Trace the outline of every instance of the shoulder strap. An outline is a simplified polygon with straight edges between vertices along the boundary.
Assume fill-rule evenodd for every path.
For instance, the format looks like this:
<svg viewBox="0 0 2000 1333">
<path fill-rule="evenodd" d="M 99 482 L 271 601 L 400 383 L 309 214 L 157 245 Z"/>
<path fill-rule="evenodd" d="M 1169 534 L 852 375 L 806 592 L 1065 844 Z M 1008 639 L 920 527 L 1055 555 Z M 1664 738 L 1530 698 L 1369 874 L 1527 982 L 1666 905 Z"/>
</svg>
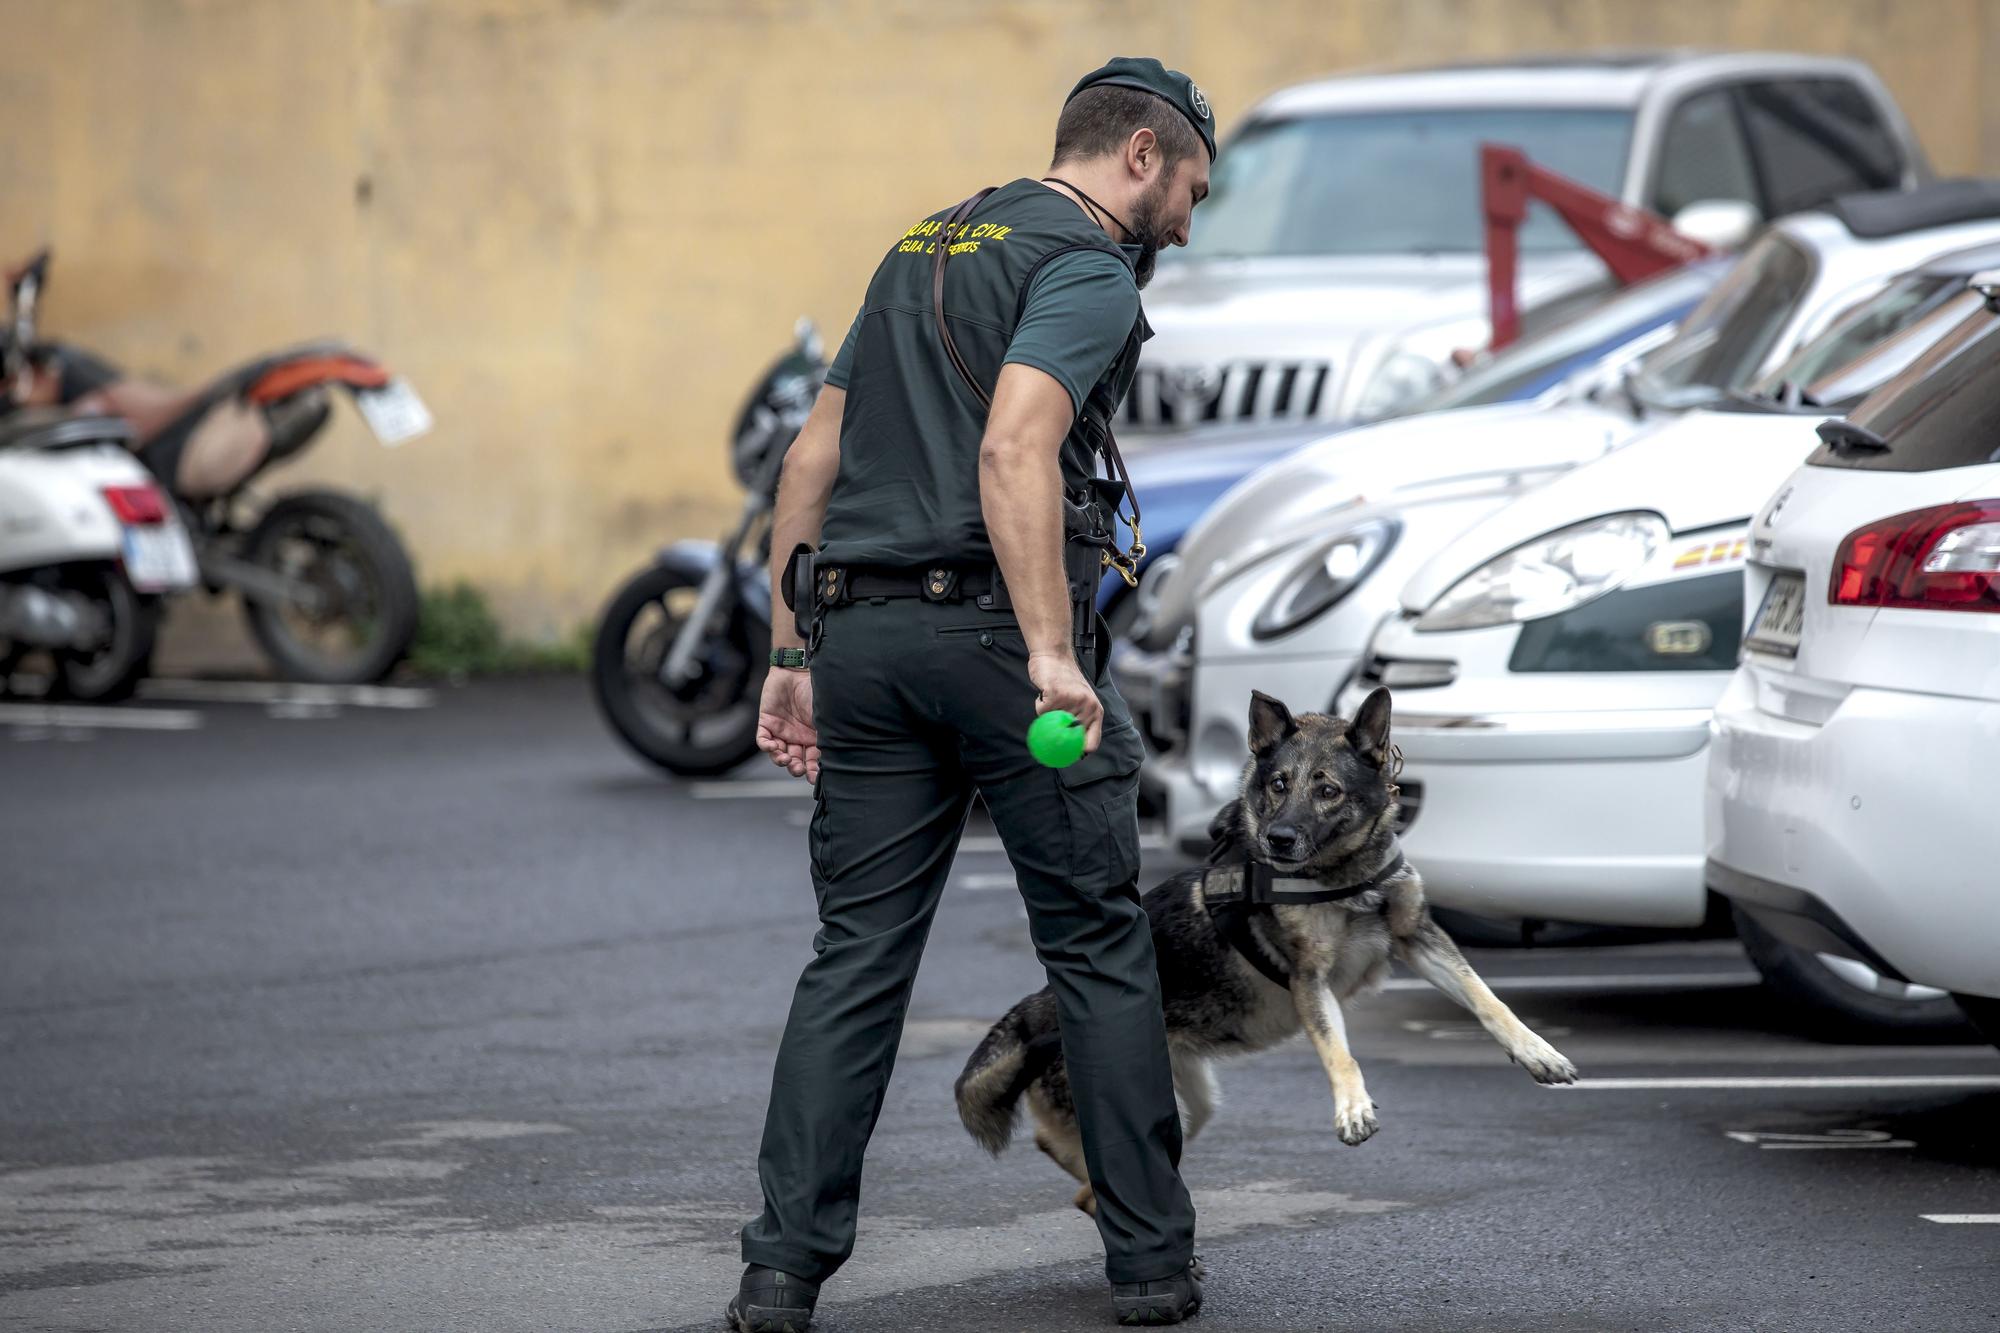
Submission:
<svg viewBox="0 0 2000 1333">
<path fill-rule="evenodd" d="M 977 381 L 957 348 L 949 328 L 944 305 L 945 269 L 957 230 L 997 187 L 988 187 L 963 200 L 946 219 L 937 238 L 932 259 L 932 305 L 935 327 L 948 360 L 983 408 L 991 408 L 991 394 Z M 1124 559 L 1133 565 L 1145 553 L 1140 534 L 1141 513 L 1137 495 L 1108 419 L 1100 423 L 1104 438 L 1103 451 L 1111 478 L 1121 484 L 1131 514 L 1125 519 L 1134 534 L 1134 546 Z M 1063 246 L 1040 258 L 1030 272 L 1017 297 L 1017 322 L 1027 300 L 1028 289 L 1040 268 L 1056 256 L 1073 251 L 1104 248 L 1086 243 Z M 1128 583 L 1135 582 L 1131 570 L 1120 568 Z M 1107 557 L 1107 562 L 1117 567 L 1119 563 Z"/>
<path fill-rule="evenodd" d="M 991 408 L 991 396 L 973 375 L 956 346 L 948 325 L 944 305 L 945 268 L 958 228 L 997 187 L 986 187 L 959 204 L 943 223 L 935 243 L 932 264 L 932 291 L 934 322 L 946 356 L 961 378 L 983 407 Z"/>
</svg>

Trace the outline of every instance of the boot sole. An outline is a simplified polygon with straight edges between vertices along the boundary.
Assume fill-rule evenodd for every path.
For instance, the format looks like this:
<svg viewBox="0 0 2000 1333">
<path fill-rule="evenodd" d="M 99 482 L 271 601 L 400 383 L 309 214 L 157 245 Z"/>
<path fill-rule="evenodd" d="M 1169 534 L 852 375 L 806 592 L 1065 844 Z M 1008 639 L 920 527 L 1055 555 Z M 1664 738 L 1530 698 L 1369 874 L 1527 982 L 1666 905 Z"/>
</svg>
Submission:
<svg viewBox="0 0 2000 1333">
<path fill-rule="evenodd" d="M 813 1312 L 807 1309 L 750 1305 L 740 1309 L 732 1302 L 725 1312 L 726 1323 L 733 1333 L 807 1333 Z"/>
<path fill-rule="evenodd" d="M 1156 1297 L 1113 1298 L 1117 1323 L 1124 1326 L 1158 1326 L 1178 1324 L 1198 1313 L 1202 1305 L 1201 1297 L 1198 1293 L 1185 1304 L 1172 1303 L 1167 1299 Z"/>
</svg>

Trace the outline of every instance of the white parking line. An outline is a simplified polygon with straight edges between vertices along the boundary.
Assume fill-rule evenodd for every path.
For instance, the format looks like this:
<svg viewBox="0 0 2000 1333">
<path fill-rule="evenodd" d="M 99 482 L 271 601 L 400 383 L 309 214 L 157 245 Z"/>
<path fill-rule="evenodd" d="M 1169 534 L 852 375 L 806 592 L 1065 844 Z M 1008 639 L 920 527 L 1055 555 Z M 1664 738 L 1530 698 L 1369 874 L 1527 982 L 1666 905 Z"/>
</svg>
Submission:
<svg viewBox="0 0 2000 1333">
<path fill-rule="evenodd" d="M 290 706 L 348 706 L 393 709 L 423 709 L 435 706 L 437 692 L 428 688 L 369 685 L 335 685 L 275 682 L 178 679 L 155 679 L 142 682 L 138 690 L 142 697 L 176 702 L 249 703 Z"/>
<path fill-rule="evenodd" d="M 956 876 L 955 881 L 962 889 L 970 891 L 989 891 L 1015 888 L 1017 881 L 1013 873 L 981 873 Z"/>
<path fill-rule="evenodd" d="M 1920 1216 L 1923 1220 L 1944 1224 L 1969 1224 L 2000 1225 L 2000 1214 L 1925 1214 Z"/>
<path fill-rule="evenodd" d="M 969 835 L 961 839 L 959 850 L 964 853 L 989 854 L 1005 852 L 1002 840 L 996 835 Z M 1163 835 L 1141 833 L 1138 844 L 1142 851 L 1164 851 L 1167 845 Z"/>
<path fill-rule="evenodd" d="M 179 731 L 198 729 L 204 724 L 201 714 L 192 710 L 95 707 L 72 705 L 9 704 L 0 706 L 0 725 L 24 728 L 37 727 Z"/>
<path fill-rule="evenodd" d="M 1657 1090 L 1852 1089 L 2000 1088 L 2000 1075 L 1915 1075 L 1903 1076 L 1668 1077 L 1584 1079 L 1573 1085 L 1555 1085 L 1567 1090 Z"/>
<path fill-rule="evenodd" d="M 1597 991 L 1675 989 L 1730 988 L 1759 984 L 1759 974 L 1747 969 L 1726 972 L 1586 975 L 1574 976 L 1486 976 L 1482 978 L 1492 990 Z M 1435 989 L 1427 982 L 1418 978 L 1393 978 L 1383 988 L 1390 991 L 1418 991 Z"/>
<path fill-rule="evenodd" d="M 688 790 L 695 799 L 713 800 L 720 799 L 765 799 L 790 798 L 811 799 L 812 786 L 802 778 L 788 778 L 750 779 L 727 781 L 699 781 L 688 784 Z"/>
</svg>

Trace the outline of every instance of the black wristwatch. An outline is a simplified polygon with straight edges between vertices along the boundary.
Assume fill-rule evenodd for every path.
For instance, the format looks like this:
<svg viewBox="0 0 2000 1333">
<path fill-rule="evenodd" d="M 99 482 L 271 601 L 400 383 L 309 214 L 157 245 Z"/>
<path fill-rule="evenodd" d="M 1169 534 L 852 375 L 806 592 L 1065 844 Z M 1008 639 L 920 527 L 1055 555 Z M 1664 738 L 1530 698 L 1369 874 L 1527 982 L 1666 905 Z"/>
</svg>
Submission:
<svg viewBox="0 0 2000 1333">
<path fill-rule="evenodd" d="M 808 657 L 806 649 L 789 647 L 770 650 L 769 663 L 773 667 L 802 670 L 808 668 Z"/>
</svg>

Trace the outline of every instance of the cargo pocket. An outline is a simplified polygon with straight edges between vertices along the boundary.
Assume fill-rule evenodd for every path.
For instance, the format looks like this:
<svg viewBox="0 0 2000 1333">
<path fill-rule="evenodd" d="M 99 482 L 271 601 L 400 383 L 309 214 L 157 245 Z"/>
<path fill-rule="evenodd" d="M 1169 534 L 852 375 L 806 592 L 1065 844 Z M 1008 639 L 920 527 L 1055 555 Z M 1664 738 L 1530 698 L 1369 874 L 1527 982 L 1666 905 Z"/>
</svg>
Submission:
<svg viewBox="0 0 2000 1333">
<path fill-rule="evenodd" d="M 1075 764 L 1056 771 L 1068 825 L 1071 883 L 1079 890 L 1097 895 L 1135 881 L 1140 869 L 1136 796 L 1144 747 L 1130 719 L 1107 717 L 1098 748 Z"/>
</svg>

